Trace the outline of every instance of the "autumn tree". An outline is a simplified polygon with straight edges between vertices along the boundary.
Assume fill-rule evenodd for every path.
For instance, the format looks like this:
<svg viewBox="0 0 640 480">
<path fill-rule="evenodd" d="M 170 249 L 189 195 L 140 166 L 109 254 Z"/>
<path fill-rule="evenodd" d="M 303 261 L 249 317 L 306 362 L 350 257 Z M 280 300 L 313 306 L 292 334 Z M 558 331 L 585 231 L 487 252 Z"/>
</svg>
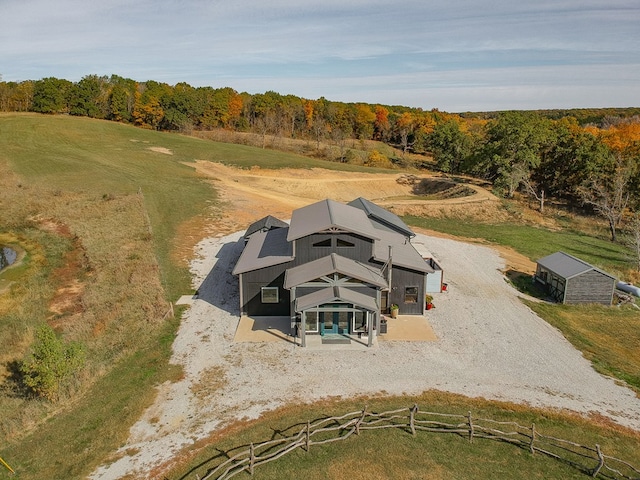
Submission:
<svg viewBox="0 0 640 480">
<path fill-rule="evenodd" d="M 374 109 L 375 116 L 374 125 L 374 132 L 373 139 L 380 141 L 387 141 L 389 137 L 390 128 L 389 115 L 389 110 L 381 105 L 376 105 Z"/>
<path fill-rule="evenodd" d="M 376 119 L 376 115 L 367 104 L 357 104 L 355 107 L 355 116 L 354 120 L 355 126 L 355 133 L 358 139 L 365 140 L 373 138 L 374 127 L 374 123 Z"/>
</svg>

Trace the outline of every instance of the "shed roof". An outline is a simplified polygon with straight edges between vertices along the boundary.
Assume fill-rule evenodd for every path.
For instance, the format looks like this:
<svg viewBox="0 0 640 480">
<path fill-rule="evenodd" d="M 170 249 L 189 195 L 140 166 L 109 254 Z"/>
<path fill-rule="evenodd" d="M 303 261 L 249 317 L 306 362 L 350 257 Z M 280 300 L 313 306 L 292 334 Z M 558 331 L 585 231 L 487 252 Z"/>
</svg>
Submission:
<svg viewBox="0 0 640 480">
<path fill-rule="evenodd" d="M 331 255 L 288 269 L 285 274 L 284 288 L 288 289 L 333 273 L 339 273 L 362 281 L 366 283 L 380 287 L 387 287 L 387 283 L 379 270 L 357 261 L 332 253 Z"/>
<path fill-rule="evenodd" d="M 572 278 L 576 276 L 592 270 L 595 270 L 615 280 L 613 276 L 573 256 L 561 251 L 559 251 L 543 258 L 537 261 L 539 265 L 566 279 Z"/>
<path fill-rule="evenodd" d="M 388 261 L 389 257 L 389 247 L 391 247 L 392 265 L 400 266 L 421 272 L 429 273 L 433 273 L 434 269 L 430 265 L 420 254 L 407 238 L 400 234 L 388 231 L 379 231 L 380 240 L 375 242 L 374 247 L 374 259 L 383 263 Z"/>
<path fill-rule="evenodd" d="M 294 260 L 292 244 L 286 240 L 288 228 L 276 228 L 276 229 L 265 231 L 258 231 L 251 235 L 232 273 L 235 275 L 252 271 L 271 266 L 288 262 Z"/>
<path fill-rule="evenodd" d="M 363 210 L 369 218 L 373 221 L 391 228 L 409 237 L 414 237 L 415 234 L 398 216 L 391 212 L 362 197 L 360 197 L 348 203 L 348 205 Z"/>
<path fill-rule="evenodd" d="M 275 217 L 269 215 L 259 220 L 258 220 L 250 225 L 245 233 L 244 238 L 248 238 L 254 233 L 260 231 L 264 231 L 273 229 L 278 228 L 285 228 L 289 226 L 287 223 Z"/>
<path fill-rule="evenodd" d="M 295 311 L 298 312 L 324 304 L 336 301 L 342 301 L 373 311 L 379 310 L 379 307 L 376 298 L 371 297 L 359 292 L 347 288 L 337 287 L 330 287 L 313 292 L 297 298 L 295 302 Z"/>
<path fill-rule="evenodd" d="M 319 232 L 335 228 L 355 233 L 374 240 L 379 239 L 378 230 L 374 228 L 363 210 L 328 199 L 326 199 L 293 211 L 287 240 L 291 241 Z"/>
</svg>

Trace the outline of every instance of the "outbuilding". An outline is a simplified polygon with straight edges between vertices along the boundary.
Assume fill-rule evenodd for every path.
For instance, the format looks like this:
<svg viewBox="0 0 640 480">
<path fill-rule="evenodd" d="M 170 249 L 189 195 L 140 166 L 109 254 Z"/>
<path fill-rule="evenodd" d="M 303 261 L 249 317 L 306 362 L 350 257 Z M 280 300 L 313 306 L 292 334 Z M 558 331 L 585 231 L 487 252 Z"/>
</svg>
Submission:
<svg viewBox="0 0 640 480">
<path fill-rule="evenodd" d="M 534 280 L 545 287 L 557 302 L 571 304 L 584 304 L 595 303 L 607 305 L 611 305 L 615 288 L 616 278 L 609 274 L 583 261 L 564 252 L 560 251 L 538 260 Z"/>
</svg>

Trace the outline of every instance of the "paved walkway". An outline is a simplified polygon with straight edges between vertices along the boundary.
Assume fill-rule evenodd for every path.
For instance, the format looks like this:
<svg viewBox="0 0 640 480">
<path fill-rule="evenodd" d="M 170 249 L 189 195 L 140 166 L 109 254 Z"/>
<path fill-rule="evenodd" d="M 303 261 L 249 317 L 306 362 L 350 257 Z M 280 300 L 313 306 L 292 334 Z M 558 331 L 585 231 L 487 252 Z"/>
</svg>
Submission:
<svg viewBox="0 0 640 480">
<path fill-rule="evenodd" d="M 234 343 L 288 342 L 294 344 L 294 339 L 290 334 L 290 317 L 272 316 L 252 317 L 242 316 L 239 320 L 234 339 Z M 394 319 L 389 316 L 385 316 L 388 326 L 387 333 L 374 337 L 374 348 L 379 341 L 406 341 L 413 342 L 436 341 L 437 338 L 426 317 L 419 315 L 401 315 Z M 324 348 L 330 350 L 367 347 L 367 336 L 360 338 L 356 335 L 351 336 L 352 340 L 350 345 L 322 345 L 322 337 L 318 335 L 307 335 L 307 348 L 316 349 Z"/>
</svg>

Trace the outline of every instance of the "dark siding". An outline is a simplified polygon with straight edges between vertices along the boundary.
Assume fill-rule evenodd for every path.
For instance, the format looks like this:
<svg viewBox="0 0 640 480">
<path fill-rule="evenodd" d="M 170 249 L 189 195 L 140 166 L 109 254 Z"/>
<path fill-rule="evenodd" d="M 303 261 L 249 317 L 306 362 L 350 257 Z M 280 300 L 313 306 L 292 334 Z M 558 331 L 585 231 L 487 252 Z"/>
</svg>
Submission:
<svg viewBox="0 0 640 480">
<path fill-rule="evenodd" d="M 373 255 L 373 240 L 353 234 L 341 234 L 319 233 L 304 237 L 295 241 L 295 256 L 296 254 L 295 266 L 300 265 L 329 255 L 334 252 L 343 257 L 364 262 L 368 262 Z M 313 244 L 320 242 L 327 239 L 331 240 L 331 247 L 313 247 Z M 341 247 L 337 246 L 338 240 L 345 241 L 355 245 L 352 247 Z"/>
<path fill-rule="evenodd" d="M 242 275 L 243 287 L 243 300 L 242 313 L 252 316 L 288 316 L 290 313 L 290 291 L 283 288 L 284 280 L 284 272 L 290 266 L 290 262 L 284 264 L 278 265 L 246 273 Z M 279 287 L 279 302 L 271 304 L 267 303 L 263 304 L 261 300 L 261 286 Z"/>
<path fill-rule="evenodd" d="M 425 300 L 425 274 L 398 267 L 393 267 L 392 274 L 392 287 L 389 298 L 389 304 L 397 304 L 399 307 L 399 313 L 409 315 L 418 315 L 423 313 L 423 304 Z M 418 287 L 417 303 L 405 303 L 405 287 Z"/>
<path fill-rule="evenodd" d="M 565 303 L 574 304 L 597 303 L 608 305 L 611 304 L 614 288 L 615 280 L 596 270 L 592 270 L 567 280 Z"/>
</svg>

